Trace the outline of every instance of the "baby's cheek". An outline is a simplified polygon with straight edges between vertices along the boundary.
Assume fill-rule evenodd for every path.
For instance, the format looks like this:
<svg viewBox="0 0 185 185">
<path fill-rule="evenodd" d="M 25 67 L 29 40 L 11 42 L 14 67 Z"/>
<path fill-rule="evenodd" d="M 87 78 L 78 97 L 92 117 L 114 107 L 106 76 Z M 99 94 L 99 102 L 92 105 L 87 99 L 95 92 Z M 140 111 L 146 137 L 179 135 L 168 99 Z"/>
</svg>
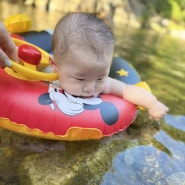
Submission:
<svg viewBox="0 0 185 185">
<path fill-rule="evenodd" d="M 77 84 L 72 83 L 74 84 L 72 84 L 68 83 L 64 85 L 66 86 L 64 87 L 66 92 L 68 92 L 70 94 L 77 95 L 81 95 L 82 93 L 82 89 L 81 85 Z"/>
<path fill-rule="evenodd" d="M 101 94 L 104 89 L 104 86 L 100 85 L 102 86 L 97 87 L 96 89 L 97 95 Z"/>
</svg>

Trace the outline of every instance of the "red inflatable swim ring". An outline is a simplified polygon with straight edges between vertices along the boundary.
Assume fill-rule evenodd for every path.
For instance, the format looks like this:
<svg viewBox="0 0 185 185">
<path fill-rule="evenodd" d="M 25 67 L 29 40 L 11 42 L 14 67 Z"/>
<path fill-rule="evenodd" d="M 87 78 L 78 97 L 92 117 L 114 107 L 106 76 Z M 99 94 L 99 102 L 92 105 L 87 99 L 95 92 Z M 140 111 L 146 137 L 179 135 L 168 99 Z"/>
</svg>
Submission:
<svg viewBox="0 0 185 185">
<path fill-rule="evenodd" d="M 0 127 L 13 131 L 33 136 L 50 139 L 59 140 L 78 140 L 99 139 L 105 136 L 110 136 L 124 130 L 133 122 L 136 117 L 137 111 L 137 107 L 119 97 L 108 95 L 100 95 L 99 97 L 91 99 L 83 99 L 74 97 L 58 89 L 51 88 L 46 81 L 34 80 L 30 80 L 21 76 L 15 76 L 18 72 L 13 69 L 6 68 L 6 70 L 0 69 Z M 127 75 L 123 75 L 124 79 L 131 76 L 131 83 L 136 83 L 140 81 L 140 78 L 135 70 L 126 62 L 122 59 L 118 58 L 113 63 L 113 67 L 111 70 L 112 75 L 114 68 L 115 74 L 120 76 L 119 71 L 115 67 L 121 70 L 122 67 L 127 68 Z M 119 65 L 115 62 L 119 61 Z"/>
</svg>

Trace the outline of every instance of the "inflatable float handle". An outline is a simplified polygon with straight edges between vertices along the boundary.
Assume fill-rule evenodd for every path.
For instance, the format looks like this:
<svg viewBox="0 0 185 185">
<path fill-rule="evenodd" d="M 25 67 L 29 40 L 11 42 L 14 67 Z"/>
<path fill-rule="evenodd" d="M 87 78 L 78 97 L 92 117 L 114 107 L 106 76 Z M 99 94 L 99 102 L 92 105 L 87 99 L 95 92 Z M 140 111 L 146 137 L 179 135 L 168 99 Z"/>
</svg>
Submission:
<svg viewBox="0 0 185 185">
<path fill-rule="evenodd" d="M 14 71 L 15 71 L 28 78 L 28 79 L 42 81 L 53 81 L 58 79 L 58 77 L 57 73 L 46 73 L 32 70 L 21 65 L 16 62 L 8 60 L 5 61 L 6 66 L 13 70 Z"/>
<path fill-rule="evenodd" d="M 12 38 L 12 39 L 17 47 L 23 47 L 23 49 L 25 49 L 27 48 L 29 52 L 31 46 L 31 51 L 35 50 L 34 49 L 34 48 L 39 51 L 42 56 L 41 61 L 40 61 L 37 63 L 31 61 L 31 64 L 30 61 L 22 61 L 22 57 L 19 59 L 21 59 L 20 62 L 22 63 L 19 63 L 12 60 L 6 60 L 5 63 L 8 68 L 5 68 L 5 71 L 10 75 L 21 79 L 35 81 L 53 81 L 58 80 L 58 76 L 57 73 L 48 73 L 36 70 L 36 67 L 31 67 L 38 64 L 42 66 L 42 67 L 45 66 L 45 67 L 49 65 L 48 59 L 49 61 L 49 55 L 47 52 L 40 48 L 34 45 L 23 40 L 18 39 L 16 38 Z M 35 57 L 35 52 L 31 53 L 31 59 L 33 56 L 33 60 L 35 60 L 34 55 Z M 20 64 L 23 63 L 25 63 L 25 66 Z M 23 58 L 25 57 L 25 53 L 23 56 L 24 56 Z M 31 65 L 26 65 L 29 64 Z M 37 56 L 36 58 L 38 58 Z"/>
</svg>

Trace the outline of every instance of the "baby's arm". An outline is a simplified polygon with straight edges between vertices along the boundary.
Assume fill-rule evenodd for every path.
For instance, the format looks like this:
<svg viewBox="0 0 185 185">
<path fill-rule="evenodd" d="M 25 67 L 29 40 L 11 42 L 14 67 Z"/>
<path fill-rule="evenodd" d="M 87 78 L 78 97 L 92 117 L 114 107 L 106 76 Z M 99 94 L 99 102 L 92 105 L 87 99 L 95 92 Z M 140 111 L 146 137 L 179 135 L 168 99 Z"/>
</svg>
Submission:
<svg viewBox="0 0 185 185">
<path fill-rule="evenodd" d="M 143 88 L 132 85 L 129 85 L 115 79 L 109 78 L 108 78 L 105 89 L 104 89 L 103 93 L 106 93 L 116 95 L 122 97 L 126 100 L 134 104 L 144 107 L 148 110 L 149 116 L 149 118 L 158 121 L 162 118 L 163 118 L 166 113 L 168 110 L 168 109 L 165 105 L 158 101 L 154 95 L 144 89 Z"/>
</svg>

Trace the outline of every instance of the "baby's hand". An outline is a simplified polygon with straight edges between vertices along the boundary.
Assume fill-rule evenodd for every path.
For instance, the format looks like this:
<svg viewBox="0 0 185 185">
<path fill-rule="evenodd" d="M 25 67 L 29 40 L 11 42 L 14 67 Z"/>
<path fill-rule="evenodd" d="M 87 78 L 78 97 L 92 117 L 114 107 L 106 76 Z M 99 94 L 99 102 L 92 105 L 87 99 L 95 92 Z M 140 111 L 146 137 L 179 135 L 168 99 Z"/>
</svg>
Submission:
<svg viewBox="0 0 185 185">
<path fill-rule="evenodd" d="M 149 117 L 149 119 L 154 119 L 156 121 L 160 121 L 160 119 L 162 119 L 169 110 L 168 107 L 167 107 L 163 104 L 161 102 L 157 101 L 157 102 L 152 105 L 154 106 L 150 106 L 152 107 L 148 109 Z"/>
</svg>

